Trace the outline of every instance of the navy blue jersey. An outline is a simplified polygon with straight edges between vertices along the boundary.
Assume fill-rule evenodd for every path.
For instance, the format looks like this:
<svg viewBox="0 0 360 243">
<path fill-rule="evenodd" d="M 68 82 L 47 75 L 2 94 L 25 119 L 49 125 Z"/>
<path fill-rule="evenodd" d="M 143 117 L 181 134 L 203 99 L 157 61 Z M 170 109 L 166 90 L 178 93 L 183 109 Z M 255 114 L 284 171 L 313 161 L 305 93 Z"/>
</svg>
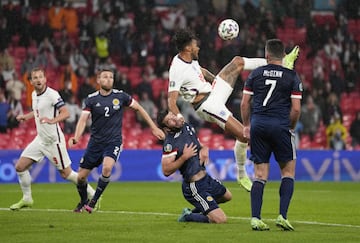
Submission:
<svg viewBox="0 0 360 243">
<path fill-rule="evenodd" d="M 279 162 L 287 162 L 296 159 L 296 155 L 294 139 L 294 135 L 290 128 L 290 121 L 291 99 L 296 98 L 301 99 L 302 91 L 302 84 L 296 72 L 278 65 L 271 64 L 257 68 L 251 73 L 246 81 L 244 89 L 244 94 L 249 94 L 253 96 L 253 100 L 251 116 L 250 143 L 251 154 L 250 159 L 255 163 L 268 163 L 270 159 L 271 153 L 274 153 L 275 159 Z"/>
<path fill-rule="evenodd" d="M 301 98 L 302 92 L 302 84 L 296 72 L 278 65 L 271 64 L 257 68 L 252 71 L 245 83 L 244 92 L 253 96 L 251 119 L 257 118 L 262 119 L 266 117 L 267 119 L 272 118 L 282 123 L 282 125 L 290 125 L 289 117 L 291 106 L 291 98 Z"/>
<path fill-rule="evenodd" d="M 199 152 L 201 148 L 201 146 L 195 132 L 195 129 L 189 124 L 185 123 L 181 130 L 176 133 L 168 133 L 164 141 L 163 150 L 163 156 L 169 156 L 176 155 L 176 160 L 183 154 L 183 150 L 185 145 L 186 144 L 190 145 L 191 143 L 196 144 L 198 152 L 196 156 L 189 158 L 179 169 L 183 177 L 184 181 L 190 181 L 191 177 L 198 173 L 200 170 L 205 170 L 205 166 L 200 164 Z"/>
<path fill-rule="evenodd" d="M 126 107 L 130 105 L 132 101 L 132 97 L 128 94 L 122 91 L 117 90 L 113 89 L 112 93 L 106 96 L 102 96 L 99 91 L 97 91 L 91 94 L 86 98 L 84 106 L 84 110 L 90 111 L 91 115 L 92 122 L 91 127 L 91 139 L 98 143 L 107 143 L 118 142 L 120 145 L 122 142 L 122 120 L 124 107 Z"/>
</svg>

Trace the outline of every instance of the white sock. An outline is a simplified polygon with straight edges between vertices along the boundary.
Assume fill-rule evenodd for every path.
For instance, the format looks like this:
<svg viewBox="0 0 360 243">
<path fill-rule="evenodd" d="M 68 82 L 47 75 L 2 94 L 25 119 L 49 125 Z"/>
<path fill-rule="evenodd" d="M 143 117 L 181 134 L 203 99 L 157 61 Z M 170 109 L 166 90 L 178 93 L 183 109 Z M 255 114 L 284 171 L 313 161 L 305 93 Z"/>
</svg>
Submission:
<svg viewBox="0 0 360 243">
<path fill-rule="evenodd" d="M 31 183 L 31 176 L 29 171 L 28 170 L 21 172 L 17 172 L 18 176 L 19 183 L 22 191 L 23 193 L 23 200 L 26 201 L 32 201 Z"/>
<path fill-rule="evenodd" d="M 69 181 L 74 182 L 72 183 L 77 184 L 77 181 L 78 173 L 74 171 L 72 171 L 68 177 L 66 179 Z M 88 183 L 87 188 L 87 190 L 88 198 L 92 198 L 94 196 L 95 192 L 95 191 Z"/>
<path fill-rule="evenodd" d="M 265 58 L 249 58 L 243 57 L 244 63 L 244 70 L 253 70 L 261 66 L 263 66 L 267 65 L 267 62 Z"/>
<path fill-rule="evenodd" d="M 247 143 L 243 143 L 237 140 L 236 140 L 234 148 L 234 153 L 238 169 L 238 178 L 243 178 L 243 177 L 247 176 L 245 165 L 247 157 Z"/>
</svg>

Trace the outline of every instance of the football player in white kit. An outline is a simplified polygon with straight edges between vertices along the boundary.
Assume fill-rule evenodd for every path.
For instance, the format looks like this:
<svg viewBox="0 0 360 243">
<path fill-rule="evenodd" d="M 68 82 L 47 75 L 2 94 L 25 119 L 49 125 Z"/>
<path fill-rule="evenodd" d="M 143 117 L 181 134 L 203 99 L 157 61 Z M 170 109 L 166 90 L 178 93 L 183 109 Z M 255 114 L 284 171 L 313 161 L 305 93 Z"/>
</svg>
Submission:
<svg viewBox="0 0 360 243">
<path fill-rule="evenodd" d="M 179 52 L 173 59 L 169 70 L 168 109 L 180 119 L 184 119 L 176 103 L 179 95 L 186 101 L 192 104 L 197 114 L 203 119 L 209 122 L 215 123 L 223 129 L 233 135 L 236 139 L 234 150 L 235 157 L 238 167 L 238 176 L 237 181 L 246 191 L 250 191 L 252 184 L 245 171 L 246 153 L 248 141 L 243 134 L 243 126 L 232 114 L 226 107 L 225 104 L 232 92 L 236 81 L 240 73 L 244 70 L 252 70 L 258 67 L 266 65 L 267 63 L 265 58 L 248 58 L 236 56 L 215 76 L 206 69 L 200 66 L 198 60 L 199 47 L 195 36 L 190 30 L 180 29 L 175 33 L 174 40 L 176 46 Z M 296 46 L 284 59 L 284 65 L 289 68 L 292 69 L 300 48 Z"/>
<path fill-rule="evenodd" d="M 77 172 L 72 171 L 71 162 L 66 147 L 66 143 L 64 135 L 58 123 L 69 117 L 69 113 L 62 98 L 57 91 L 47 86 L 46 83 L 45 71 L 40 68 L 34 68 L 31 72 L 30 81 L 34 88 L 32 95 L 32 111 L 26 114 L 17 116 L 17 121 L 26 121 L 35 117 L 35 122 L 37 131 L 37 135 L 31 143 L 25 148 L 15 166 L 23 195 L 22 199 L 18 202 L 10 206 L 10 210 L 18 210 L 25 207 L 31 207 L 33 204 L 31 189 L 31 176 L 29 170 L 32 164 L 37 163 L 42 161 L 46 156 L 50 161 L 58 170 L 62 178 L 77 183 Z M 89 197 L 93 196 L 95 192 L 91 186 L 88 186 L 87 190 Z"/>
</svg>

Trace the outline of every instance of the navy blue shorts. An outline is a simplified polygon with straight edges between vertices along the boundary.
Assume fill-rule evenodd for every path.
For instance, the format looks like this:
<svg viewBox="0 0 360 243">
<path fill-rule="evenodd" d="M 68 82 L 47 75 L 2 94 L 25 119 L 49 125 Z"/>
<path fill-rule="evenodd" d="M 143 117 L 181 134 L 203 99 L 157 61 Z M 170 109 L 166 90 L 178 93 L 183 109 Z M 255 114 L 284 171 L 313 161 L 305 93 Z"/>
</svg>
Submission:
<svg viewBox="0 0 360 243">
<path fill-rule="evenodd" d="M 251 150 L 250 160 L 256 163 L 268 163 L 272 152 L 277 162 L 281 163 L 288 162 L 292 160 L 296 159 L 295 134 L 290 131 L 289 127 L 275 124 L 271 124 L 263 122 L 259 122 L 253 123 L 252 121 L 251 125 L 250 136 L 250 152 Z"/>
<path fill-rule="evenodd" d="M 110 157 L 117 161 L 121 151 L 121 146 L 122 145 L 117 142 L 110 143 L 106 144 L 100 144 L 95 142 L 91 139 L 90 139 L 88 144 L 84 155 L 80 162 L 80 166 L 81 168 L 90 169 L 90 170 L 102 164 L 104 156 L 105 157 Z"/>
<path fill-rule="evenodd" d="M 222 197 L 226 193 L 226 189 L 224 185 L 219 181 L 213 178 L 207 174 L 206 176 L 198 181 L 189 183 L 183 181 L 182 186 L 182 190 L 184 197 L 187 201 L 193 205 L 198 209 L 204 214 L 206 214 L 215 209 L 219 207 L 216 200 Z"/>
</svg>

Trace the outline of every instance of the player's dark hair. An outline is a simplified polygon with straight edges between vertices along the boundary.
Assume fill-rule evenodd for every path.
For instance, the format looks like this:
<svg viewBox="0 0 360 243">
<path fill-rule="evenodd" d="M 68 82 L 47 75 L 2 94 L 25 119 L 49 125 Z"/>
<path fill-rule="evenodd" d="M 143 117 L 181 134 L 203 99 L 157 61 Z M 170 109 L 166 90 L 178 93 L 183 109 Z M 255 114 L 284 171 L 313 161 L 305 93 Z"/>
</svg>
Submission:
<svg viewBox="0 0 360 243">
<path fill-rule="evenodd" d="M 98 76 L 103 72 L 110 72 L 114 74 L 114 71 L 110 69 L 106 68 L 101 68 L 103 69 L 98 70 L 97 75 Z"/>
<path fill-rule="evenodd" d="M 265 48 L 269 56 L 270 56 L 274 59 L 276 59 L 281 60 L 284 56 L 285 52 L 285 48 L 284 45 L 281 40 L 277 39 L 271 39 L 267 40 Z"/>
<path fill-rule="evenodd" d="M 186 46 L 194 39 L 197 39 L 194 33 L 189 29 L 181 29 L 177 30 L 173 38 L 173 42 L 174 42 L 178 51 L 183 51 Z"/>
<path fill-rule="evenodd" d="M 169 112 L 167 109 L 165 110 L 159 111 L 157 117 L 157 123 L 160 128 L 164 128 L 166 125 L 163 123 L 164 119 Z"/>
</svg>

